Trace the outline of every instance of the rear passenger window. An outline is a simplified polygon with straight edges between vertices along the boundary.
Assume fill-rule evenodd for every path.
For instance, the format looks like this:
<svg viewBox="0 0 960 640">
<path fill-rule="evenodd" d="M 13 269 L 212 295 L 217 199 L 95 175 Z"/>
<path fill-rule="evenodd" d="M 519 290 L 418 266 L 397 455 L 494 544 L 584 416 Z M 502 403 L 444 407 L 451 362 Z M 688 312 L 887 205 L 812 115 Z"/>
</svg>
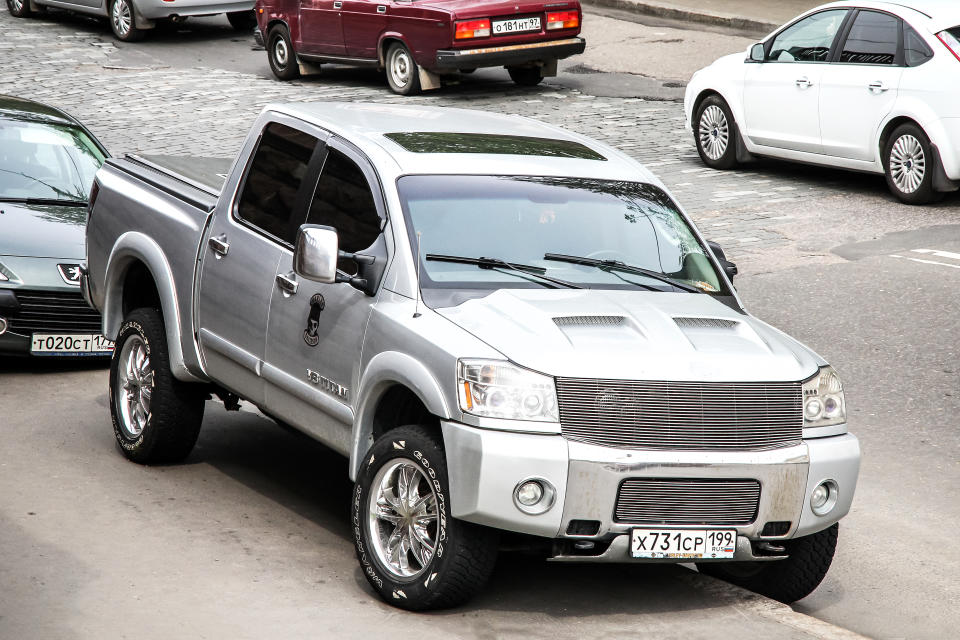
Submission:
<svg viewBox="0 0 960 640">
<path fill-rule="evenodd" d="M 264 131 L 244 183 L 236 214 L 242 219 L 285 243 L 292 244 L 304 212 L 301 204 L 299 216 L 295 215 L 297 196 L 308 165 L 318 140 L 308 134 L 278 123 L 271 123 Z"/>
<path fill-rule="evenodd" d="M 870 11 L 860 11 L 854 22 L 844 45 L 839 61 L 845 63 L 860 64 L 892 65 L 895 63 L 899 40 L 899 19 L 887 14 Z"/>
<path fill-rule="evenodd" d="M 918 66 L 930 60 L 933 56 L 933 52 L 923 39 L 915 30 L 904 22 L 904 47 L 905 61 L 906 65 L 911 67 Z"/>
<path fill-rule="evenodd" d="M 349 252 L 357 252 L 368 248 L 376 241 L 381 229 L 381 219 L 377 210 L 372 190 L 361 168 L 344 154 L 334 149 L 329 149 L 309 211 L 307 223 L 334 227 L 338 233 L 340 249 Z M 341 260 L 338 265 L 341 270 L 354 275 L 357 271 L 356 264 L 349 260 Z"/>
</svg>

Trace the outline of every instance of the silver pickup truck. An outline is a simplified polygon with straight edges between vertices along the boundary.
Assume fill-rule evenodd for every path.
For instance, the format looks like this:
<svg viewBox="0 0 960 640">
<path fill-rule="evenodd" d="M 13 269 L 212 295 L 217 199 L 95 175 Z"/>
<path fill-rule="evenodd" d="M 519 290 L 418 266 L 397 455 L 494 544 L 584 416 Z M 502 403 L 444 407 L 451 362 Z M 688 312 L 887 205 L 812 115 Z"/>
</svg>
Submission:
<svg viewBox="0 0 960 640">
<path fill-rule="evenodd" d="M 499 532 L 544 549 L 551 560 L 578 562 L 696 562 L 699 569 L 786 602 L 803 598 L 818 586 L 832 562 L 840 520 L 850 509 L 859 469 L 859 441 L 847 431 L 845 398 L 838 374 L 816 353 L 746 313 L 730 280 L 737 268 L 701 235 L 654 175 L 620 152 L 590 139 L 531 120 L 466 110 L 331 103 L 267 106 L 229 169 L 210 162 L 131 157 L 108 160 L 97 176 L 90 199 L 83 295 L 103 314 L 103 334 L 117 342 L 109 378 L 114 433 L 127 458 L 145 464 L 185 459 L 197 439 L 206 400 L 216 396 L 230 409 L 242 401 L 350 457 L 353 532 L 359 564 L 376 592 L 399 608 L 428 609 L 460 604 L 481 589 L 496 560 Z"/>
</svg>

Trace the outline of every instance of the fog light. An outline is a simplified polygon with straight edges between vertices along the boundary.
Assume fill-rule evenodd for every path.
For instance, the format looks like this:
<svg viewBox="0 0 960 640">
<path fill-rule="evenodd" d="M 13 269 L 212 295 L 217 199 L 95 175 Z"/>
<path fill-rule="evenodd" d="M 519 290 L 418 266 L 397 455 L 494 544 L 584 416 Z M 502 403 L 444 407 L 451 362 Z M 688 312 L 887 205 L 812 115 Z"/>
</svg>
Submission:
<svg viewBox="0 0 960 640">
<path fill-rule="evenodd" d="M 837 502 L 838 496 L 838 486 L 836 482 L 832 480 L 826 480 L 821 483 L 812 491 L 810 499 L 810 505 L 813 513 L 819 516 L 823 516 L 829 513 L 833 509 Z"/>
<path fill-rule="evenodd" d="M 0 317 L 0 335 L 2 335 L 6 332 L 8 325 L 6 319 L 2 317 Z"/>
<path fill-rule="evenodd" d="M 556 492 L 552 484 L 542 478 L 528 478 L 517 484 L 513 492 L 513 499 L 516 507 L 527 514 L 538 515 L 547 511 L 553 506 Z"/>
</svg>

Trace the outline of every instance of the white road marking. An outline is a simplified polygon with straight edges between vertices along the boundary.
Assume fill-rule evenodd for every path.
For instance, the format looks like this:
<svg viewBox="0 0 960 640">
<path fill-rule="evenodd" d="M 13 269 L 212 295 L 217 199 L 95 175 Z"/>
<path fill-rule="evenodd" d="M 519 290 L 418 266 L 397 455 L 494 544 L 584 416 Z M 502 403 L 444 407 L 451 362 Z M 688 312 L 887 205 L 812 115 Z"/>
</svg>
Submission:
<svg viewBox="0 0 960 640">
<path fill-rule="evenodd" d="M 949 252 L 940 250 L 930 249 L 915 249 L 911 252 L 926 254 L 931 254 L 938 257 L 951 259 L 960 260 L 960 253 Z"/>
<path fill-rule="evenodd" d="M 960 264 L 954 264 L 922 259 L 902 256 L 901 255 L 891 254 L 890 257 L 902 259 L 905 259 L 919 263 L 943 266 L 960 269 Z"/>
</svg>

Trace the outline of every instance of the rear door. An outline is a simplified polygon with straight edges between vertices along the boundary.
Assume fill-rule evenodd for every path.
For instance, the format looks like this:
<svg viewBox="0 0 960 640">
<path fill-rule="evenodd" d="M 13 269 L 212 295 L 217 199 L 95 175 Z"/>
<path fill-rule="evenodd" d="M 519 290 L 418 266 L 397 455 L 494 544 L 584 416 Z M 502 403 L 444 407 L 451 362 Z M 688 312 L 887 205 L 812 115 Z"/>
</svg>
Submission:
<svg viewBox="0 0 960 640">
<path fill-rule="evenodd" d="M 348 57 L 373 59 L 377 57 L 377 47 L 380 35 L 386 28 L 388 17 L 392 3 L 387 0 L 343 0 L 343 25 L 344 41 Z"/>
<path fill-rule="evenodd" d="M 342 27 L 341 10 L 345 0 L 299 0 L 300 4 L 299 25 L 300 42 L 298 46 L 298 52 L 310 55 L 345 55 L 345 51 Z"/>
<path fill-rule="evenodd" d="M 277 275 L 295 282 L 296 292 L 275 287 L 272 296 L 264 373 L 267 384 L 267 404 L 272 413 L 341 451 L 348 451 L 352 424 L 351 404 L 359 382 L 359 369 L 364 333 L 375 299 L 347 283 L 321 284 L 298 278 L 292 271 L 292 251 L 283 250 Z M 327 153 L 316 191 L 311 200 L 307 223 L 331 226 L 337 229 L 341 250 L 362 253 L 376 243 L 385 242 L 382 232 L 385 214 L 381 191 L 373 169 L 360 153 L 342 141 L 332 138 L 328 143 Z M 337 268 L 352 275 L 357 273 L 356 263 L 341 259 Z"/>
<path fill-rule="evenodd" d="M 289 251 L 294 235 L 305 215 L 306 203 L 312 188 L 308 180 L 310 162 L 321 145 L 317 137 L 275 121 L 264 129 L 235 199 L 228 210 L 217 211 L 203 252 L 197 306 L 198 335 L 208 375 L 249 401 L 262 405 L 264 392 L 261 374 L 268 315 L 278 263 L 285 249 Z"/>
<path fill-rule="evenodd" d="M 898 17 L 884 12 L 869 10 L 859 10 L 854 17 L 836 60 L 828 66 L 823 75 L 820 102 L 820 115 L 822 142 L 825 154 L 855 160 L 874 161 L 878 154 L 876 131 L 880 124 L 891 110 L 897 98 L 901 76 L 904 70 L 903 23 Z"/>
</svg>

